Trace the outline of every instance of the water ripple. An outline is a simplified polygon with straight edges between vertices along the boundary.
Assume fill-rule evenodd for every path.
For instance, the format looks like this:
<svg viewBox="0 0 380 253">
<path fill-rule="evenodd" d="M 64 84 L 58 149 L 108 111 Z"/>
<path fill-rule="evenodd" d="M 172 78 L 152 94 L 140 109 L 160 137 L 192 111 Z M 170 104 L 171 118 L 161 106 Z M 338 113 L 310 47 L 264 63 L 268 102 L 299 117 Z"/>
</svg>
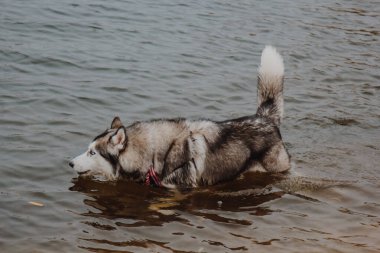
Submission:
<svg viewBox="0 0 380 253">
<path fill-rule="evenodd" d="M 2 2 L 0 25 L 0 138 L 1 145 L 0 216 L 3 226 L 11 229 L 0 229 L 1 251 L 14 252 L 36 251 L 147 252 L 283 252 L 285 247 L 288 251 L 323 252 L 379 252 L 378 240 L 380 232 L 379 137 L 380 119 L 379 104 L 380 32 L 379 5 L 377 1 L 324 1 L 309 3 L 298 1 L 283 2 L 223 1 L 214 2 L 132 1 L 6 1 Z M 77 179 L 66 163 L 74 156 L 84 151 L 92 138 L 108 127 L 114 115 L 120 115 L 126 124 L 139 120 L 168 117 L 210 118 L 217 120 L 254 114 L 256 107 L 256 77 L 261 51 L 265 44 L 274 44 L 284 57 L 286 69 L 285 86 L 285 116 L 281 131 L 294 163 L 292 174 L 283 177 L 249 173 L 233 182 L 191 191 L 169 191 L 151 188 L 124 181 L 116 183 Z"/>
</svg>

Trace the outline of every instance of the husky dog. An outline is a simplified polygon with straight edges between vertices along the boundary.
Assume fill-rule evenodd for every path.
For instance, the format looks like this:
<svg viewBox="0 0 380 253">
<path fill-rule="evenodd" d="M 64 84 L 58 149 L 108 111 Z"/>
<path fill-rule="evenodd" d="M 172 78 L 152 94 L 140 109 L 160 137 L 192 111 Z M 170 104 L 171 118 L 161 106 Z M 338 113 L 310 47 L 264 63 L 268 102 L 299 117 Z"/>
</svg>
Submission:
<svg viewBox="0 0 380 253">
<path fill-rule="evenodd" d="M 262 53 L 258 77 L 258 108 L 255 115 L 222 121 L 199 120 L 193 121 L 181 118 L 173 119 L 163 119 L 144 122 L 136 122 L 129 126 L 124 126 L 119 117 L 115 117 L 110 128 L 95 138 L 89 146 L 86 152 L 70 161 L 69 165 L 80 175 L 90 175 L 101 174 L 110 180 L 125 176 L 135 181 L 150 183 L 151 179 L 155 185 L 170 187 L 195 187 L 203 185 L 210 185 L 233 179 L 242 173 L 249 170 L 259 170 L 267 172 L 283 172 L 290 169 L 290 157 L 283 143 L 279 128 L 283 115 L 283 92 L 284 70 L 283 59 L 274 47 L 266 46 Z"/>
</svg>

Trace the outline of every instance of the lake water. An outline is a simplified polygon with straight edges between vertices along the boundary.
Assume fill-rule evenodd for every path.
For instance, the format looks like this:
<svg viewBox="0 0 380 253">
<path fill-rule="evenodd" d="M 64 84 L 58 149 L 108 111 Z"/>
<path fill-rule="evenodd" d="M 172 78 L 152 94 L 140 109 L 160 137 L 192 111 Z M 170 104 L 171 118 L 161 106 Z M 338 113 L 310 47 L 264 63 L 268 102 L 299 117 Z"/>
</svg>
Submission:
<svg viewBox="0 0 380 253">
<path fill-rule="evenodd" d="M 377 0 L 361 1 L 170 1 L 72 0 L 64 1 L 32 0 L 26 1 L 2 0 L 0 13 L 0 252 L 354 252 L 380 252 L 380 4 Z M 152 188 L 125 181 L 113 183 L 78 178 L 67 164 L 70 159 L 85 150 L 90 140 L 109 126 L 113 117 L 118 114 L 127 125 L 137 120 L 172 117 L 207 118 L 219 120 L 253 114 L 256 109 L 256 77 L 261 51 L 267 43 L 276 46 L 285 59 L 285 117 L 280 130 L 294 162 L 293 170 L 286 178 L 252 173 L 229 183 L 187 191 L 173 191 Z"/>
</svg>

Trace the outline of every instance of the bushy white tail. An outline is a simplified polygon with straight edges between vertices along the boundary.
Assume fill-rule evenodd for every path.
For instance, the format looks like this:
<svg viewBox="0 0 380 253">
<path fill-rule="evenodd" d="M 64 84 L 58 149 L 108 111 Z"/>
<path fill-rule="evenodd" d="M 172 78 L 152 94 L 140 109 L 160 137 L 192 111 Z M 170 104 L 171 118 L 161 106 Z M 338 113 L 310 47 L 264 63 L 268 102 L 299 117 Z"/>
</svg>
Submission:
<svg viewBox="0 0 380 253">
<path fill-rule="evenodd" d="M 272 120 L 275 124 L 280 125 L 283 115 L 283 92 L 284 70 L 283 58 L 277 51 L 274 47 L 270 46 L 266 46 L 262 53 L 261 60 L 261 64 L 259 68 L 258 81 L 258 106 L 257 115 L 262 117 L 266 117 Z"/>
</svg>

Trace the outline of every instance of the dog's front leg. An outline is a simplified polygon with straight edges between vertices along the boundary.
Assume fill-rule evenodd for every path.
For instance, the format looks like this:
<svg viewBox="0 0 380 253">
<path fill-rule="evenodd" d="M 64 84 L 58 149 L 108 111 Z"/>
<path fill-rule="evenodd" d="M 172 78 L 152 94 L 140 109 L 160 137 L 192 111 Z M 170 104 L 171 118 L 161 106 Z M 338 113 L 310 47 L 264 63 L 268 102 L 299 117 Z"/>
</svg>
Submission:
<svg viewBox="0 0 380 253">
<path fill-rule="evenodd" d="M 207 150 L 207 142 L 204 136 L 200 134 L 196 134 L 190 133 L 190 136 L 179 145 L 174 146 L 169 154 L 165 160 L 165 167 L 164 169 L 166 173 L 164 176 L 163 183 L 171 185 L 178 185 L 186 187 L 196 187 L 205 169 L 205 162 Z"/>
<path fill-rule="evenodd" d="M 161 175 L 163 170 L 164 164 L 164 155 L 163 155 L 159 153 L 155 153 L 152 160 L 152 164 L 156 172 L 160 175 Z"/>
<path fill-rule="evenodd" d="M 190 156 L 188 138 L 189 140 L 188 136 L 187 136 L 176 139 L 173 143 L 172 143 L 164 156 L 163 161 L 163 169 L 162 173 L 163 177 L 165 177 L 169 175 L 176 170 L 180 168 L 190 161 L 191 157 Z"/>
<path fill-rule="evenodd" d="M 190 161 L 182 166 L 182 167 L 178 168 L 173 172 L 167 176 L 162 180 L 162 185 L 169 188 L 173 188 L 177 186 L 182 187 L 197 187 L 197 170 L 194 162 Z"/>
</svg>

